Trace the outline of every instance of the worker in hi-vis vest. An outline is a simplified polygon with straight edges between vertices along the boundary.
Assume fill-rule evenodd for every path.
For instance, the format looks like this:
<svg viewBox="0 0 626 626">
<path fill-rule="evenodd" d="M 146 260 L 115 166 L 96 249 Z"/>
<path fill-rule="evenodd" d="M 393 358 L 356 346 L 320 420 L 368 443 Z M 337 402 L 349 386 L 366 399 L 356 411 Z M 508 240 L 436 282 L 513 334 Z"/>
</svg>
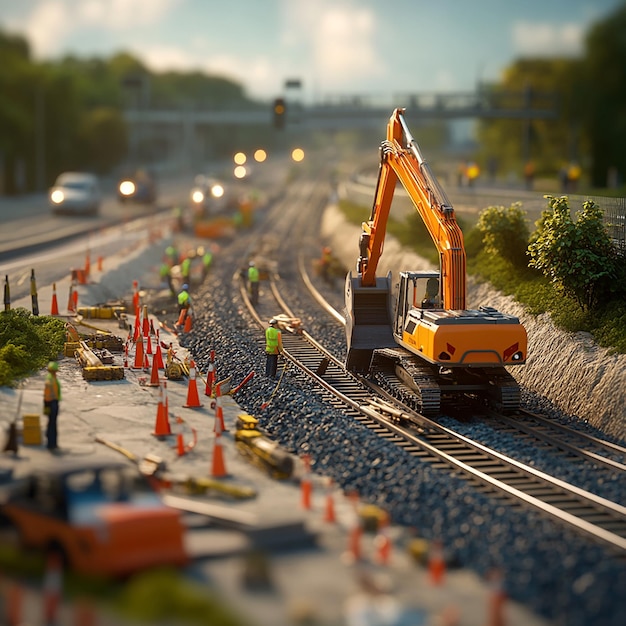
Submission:
<svg viewBox="0 0 626 626">
<path fill-rule="evenodd" d="M 276 319 L 272 318 L 269 322 L 269 326 L 266 330 L 266 376 L 275 378 L 277 371 L 278 355 L 283 352 L 282 335 Z"/>
<path fill-rule="evenodd" d="M 259 271 L 254 261 L 250 261 L 248 271 L 248 279 L 250 290 L 251 303 L 255 306 L 258 302 L 259 290 L 259 277 L 260 279 Z"/>
<path fill-rule="evenodd" d="M 46 429 L 47 445 L 48 450 L 53 451 L 58 451 L 57 432 L 57 420 L 59 408 L 59 403 L 61 399 L 61 389 L 57 374 L 59 367 L 57 361 L 50 361 L 47 368 L 48 373 L 45 380 L 44 397 L 44 412 L 48 417 L 48 421 Z"/>
</svg>

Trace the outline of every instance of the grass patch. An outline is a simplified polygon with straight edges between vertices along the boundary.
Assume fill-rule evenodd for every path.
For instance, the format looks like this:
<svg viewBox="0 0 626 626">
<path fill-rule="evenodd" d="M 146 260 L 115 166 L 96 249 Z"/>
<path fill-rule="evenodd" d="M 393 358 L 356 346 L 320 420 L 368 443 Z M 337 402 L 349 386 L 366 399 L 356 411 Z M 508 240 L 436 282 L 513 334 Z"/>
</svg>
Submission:
<svg viewBox="0 0 626 626">
<path fill-rule="evenodd" d="M 26 308 L 18 308 L 0 312 L 0 386 L 12 386 L 20 379 L 26 377 L 35 371 L 46 366 L 50 360 L 56 360 L 63 349 L 65 338 L 65 324 L 62 320 L 49 316 L 34 316 Z"/>
</svg>

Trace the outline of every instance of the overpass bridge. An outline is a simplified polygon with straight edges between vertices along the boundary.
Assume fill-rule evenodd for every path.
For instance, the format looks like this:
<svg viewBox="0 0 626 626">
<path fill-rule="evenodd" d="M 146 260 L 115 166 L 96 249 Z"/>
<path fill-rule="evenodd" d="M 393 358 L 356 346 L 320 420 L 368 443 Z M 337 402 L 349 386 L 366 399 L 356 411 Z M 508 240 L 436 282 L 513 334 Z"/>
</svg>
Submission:
<svg viewBox="0 0 626 626">
<path fill-rule="evenodd" d="M 321 101 L 306 105 L 295 99 L 285 98 L 284 132 L 288 134 L 352 129 L 367 130 L 383 130 L 394 107 L 405 107 L 407 120 L 415 125 L 430 120 L 447 121 L 466 119 L 518 119 L 529 124 L 533 120 L 549 120 L 558 118 L 558 101 L 555 93 L 541 93 L 528 90 L 517 92 L 496 92 L 481 89 L 470 93 L 452 93 L 396 94 L 389 96 L 358 95 L 329 97 Z M 206 153 L 203 136 L 211 133 L 211 129 L 220 128 L 272 127 L 274 120 L 273 104 L 244 106 L 238 103 L 230 108 L 216 109 L 189 107 L 177 109 L 161 109 L 148 106 L 129 108 L 124 112 L 130 135 L 131 155 L 139 155 L 141 142 L 165 145 L 165 152 L 184 160 Z"/>
</svg>

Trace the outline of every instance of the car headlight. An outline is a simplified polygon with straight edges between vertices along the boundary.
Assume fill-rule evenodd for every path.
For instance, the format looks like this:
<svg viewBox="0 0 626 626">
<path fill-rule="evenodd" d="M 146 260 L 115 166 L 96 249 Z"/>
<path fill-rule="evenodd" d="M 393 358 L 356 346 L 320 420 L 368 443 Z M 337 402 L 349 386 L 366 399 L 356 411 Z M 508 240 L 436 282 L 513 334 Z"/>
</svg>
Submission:
<svg viewBox="0 0 626 626">
<path fill-rule="evenodd" d="M 213 197 L 218 198 L 222 197 L 224 194 L 224 189 L 221 185 L 217 184 L 211 187 L 211 193 Z"/>
<path fill-rule="evenodd" d="M 62 203 L 63 202 L 65 198 L 64 193 L 60 190 L 54 190 L 51 194 L 50 198 L 53 203 L 58 204 Z"/>
<path fill-rule="evenodd" d="M 200 203 L 203 202 L 204 198 L 204 194 L 201 190 L 196 190 L 192 192 L 192 201 L 196 203 Z"/>
<path fill-rule="evenodd" d="M 131 195 L 135 193 L 136 187 L 132 181 L 126 180 L 121 182 L 119 186 L 119 190 L 122 195 L 127 196 Z"/>
</svg>

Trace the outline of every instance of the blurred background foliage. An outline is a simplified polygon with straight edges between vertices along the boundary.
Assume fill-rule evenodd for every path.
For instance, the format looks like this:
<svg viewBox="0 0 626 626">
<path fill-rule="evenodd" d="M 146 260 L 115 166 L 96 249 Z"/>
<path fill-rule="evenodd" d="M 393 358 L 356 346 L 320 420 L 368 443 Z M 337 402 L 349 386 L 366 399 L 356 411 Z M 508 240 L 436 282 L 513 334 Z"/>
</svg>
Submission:
<svg viewBox="0 0 626 626">
<path fill-rule="evenodd" d="M 0 129 L 0 151 L 6 194 L 49 186 L 60 171 L 81 167 L 104 175 L 114 170 L 127 158 L 129 138 L 124 118 L 124 108 L 158 107 L 183 110 L 187 108 L 267 108 L 270 104 L 249 99 L 242 85 L 228 78 L 195 72 L 150 72 L 141 60 L 122 51 L 107 59 L 67 57 L 55 62 L 37 62 L 32 58 L 28 41 L 22 36 L 0 31 Z M 557 94 L 559 115 L 557 120 L 483 120 L 478 125 L 477 137 L 479 144 L 476 160 L 484 170 L 497 168 L 498 174 L 521 170 L 525 160 L 533 160 L 536 176 L 555 176 L 567 164 L 576 163 L 582 168 L 583 176 L 596 189 L 622 185 L 626 169 L 626 38 L 626 7 L 626 3 L 594 26 L 587 33 L 584 55 L 578 59 L 552 58 L 520 59 L 507 69 L 500 82 L 479 87 L 492 92 L 525 92 L 530 99 L 535 94 L 550 92 Z M 232 147 L 233 128 L 212 130 L 211 140 L 217 157 Z M 266 128 L 246 129 L 247 141 L 269 141 L 272 135 L 269 120 Z M 37 165 L 38 141 L 46 145 L 44 166 Z M 46 174 L 46 181 L 37 181 L 37 167 Z"/>
</svg>

